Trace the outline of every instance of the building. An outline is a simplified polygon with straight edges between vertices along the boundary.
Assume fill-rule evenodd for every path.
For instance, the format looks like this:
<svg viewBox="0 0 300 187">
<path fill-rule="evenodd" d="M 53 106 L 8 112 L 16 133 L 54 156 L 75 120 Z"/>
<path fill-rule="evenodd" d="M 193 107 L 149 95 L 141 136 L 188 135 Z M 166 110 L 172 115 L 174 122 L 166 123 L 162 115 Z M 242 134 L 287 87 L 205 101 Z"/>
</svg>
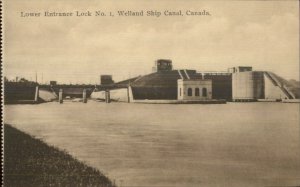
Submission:
<svg viewBox="0 0 300 187">
<path fill-rule="evenodd" d="M 117 101 L 121 98 L 131 98 L 134 100 L 161 100 L 161 102 L 168 100 L 177 101 L 175 100 L 184 101 L 218 100 L 235 101 L 247 101 L 270 100 L 278 100 L 299 98 L 300 92 L 300 88 L 294 86 L 287 81 L 271 72 L 263 71 L 253 71 L 251 66 L 240 66 L 229 68 L 227 72 L 204 72 L 187 69 L 183 69 L 173 70 L 172 61 L 167 59 L 160 59 L 155 62 L 154 72 L 146 75 L 137 77 L 112 84 L 112 88 L 117 96 Z M 113 83 L 112 77 L 109 75 L 105 75 L 101 77 L 101 84 L 109 84 Z M 128 94 L 120 88 L 128 88 Z"/>
<path fill-rule="evenodd" d="M 170 71 L 173 69 L 172 65 L 172 61 L 168 59 L 158 59 L 157 61 L 156 59 L 155 66 L 153 68 L 153 72 L 157 72 Z"/>
<path fill-rule="evenodd" d="M 186 80 L 182 79 L 178 79 L 177 84 L 178 82 L 178 90 L 177 97 L 178 95 L 178 100 L 205 100 L 212 99 L 212 82 L 211 80 L 193 79 L 188 79 Z"/>
<path fill-rule="evenodd" d="M 246 101 L 269 100 L 276 100 L 293 99 L 297 99 L 297 88 L 296 90 L 291 86 L 290 86 L 289 82 L 275 74 L 271 72 L 265 71 L 253 71 L 251 67 L 246 67 L 240 66 L 238 67 L 230 68 L 230 72 L 232 73 L 232 101 Z"/>
<path fill-rule="evenodd" d="M 232 97 L 233 101 L 255 101 L 259 99 L 264 99 L 264 72 L 262 71 L 252 71 L 252 67 L 246 67 L 238 66 L 240 67 L 236 67 L 230 68 L 230 69 L 232 73 Z"/>
<path fill-rule="evenodd" d="M 133 94 L 134 99 L 141 100 L 149 99 L 150 100 L 173 100 L 182 99 L 180 100 L 189 99 L 189 100 L 194 99 L 198 100 L 205 99 L 220 99 L 231 100 L 232 96 L 231 92 L 232 92 L 231 86 L 232 82 L 231 75 L 230 73 L 223 74 L 216 73 L 212 74 L 206 73 L 207 74 L 199 73 L 195 70 L 191 70 L 185 69 L 174 70 L 172 64 L 171 60 L 158 59 L 155 63 L 156 67 L 156 71 L 150 74 L 142 76 L 131 82 L 130 84 Z M 189 85 L 193 87 L 192 95 L 195 96 L 189 96 L 186 89 L 185 96 L 183 90 L 188 88 Z M 197 97 L 195 89 L 198 85 L 200 95 L 198 97 L 198 90 L 197 92 Z M 179 86 L 182 90 L 182 95 L 180 95 L 180 91 Z M 202 93 L 206 93 L 207 96 L 203 96 Z M 207 88 L 203 90 L 202 89 L 205 85 Z"/>
</svg>

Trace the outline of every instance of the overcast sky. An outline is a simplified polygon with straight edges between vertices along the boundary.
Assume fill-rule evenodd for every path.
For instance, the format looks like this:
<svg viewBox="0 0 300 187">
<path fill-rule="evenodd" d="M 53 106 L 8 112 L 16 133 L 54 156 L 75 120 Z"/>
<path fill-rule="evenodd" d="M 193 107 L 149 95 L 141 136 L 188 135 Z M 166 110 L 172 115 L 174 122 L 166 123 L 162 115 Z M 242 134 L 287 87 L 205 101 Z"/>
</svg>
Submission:
<svg viewBox="0 0 300 187">
<path fill-rule="evenodd" d="M 60 83 L 99 83 L 99 74 L 112 74 L 116 81 L 139 75 L 150 73 L 155 60 L 159 58 L 172 59 L 174 68 L 180 68 L 195 69 L 199 71 L 226 71 L 228 67 L 243 65 L 252 66 L 256 70 L 263 70 L 272 71 L 287 79 L 299 79 L 299 1 L 200 1 L 178 1 L 174 0 L 150 1 L 126 1 L 120 2 L 112 1 L 46 0 L 10 0 L 4 2 L 4 62 L 5 74 L 10 80 L 17 76 L 34 80 L 36 70 L 40 81 L 43 73 L 43 81 L 56 80 Z M 24 18 L 20 16 L 21 12 L 35 12 L 54 11 L 58 12 L 83 11 L 89 10 L 93 12 L 99 10 L 106 12 L 112 11 L 114 13 L 119 10 L 143 11 L 152 10 L 162 11 L 169 10 L 183 10 L 201 11 L 205 10 L 210 12 L 211 16 L 198 16 L 124 17 L 72 17 L 38 17 Z"/>
</svg>

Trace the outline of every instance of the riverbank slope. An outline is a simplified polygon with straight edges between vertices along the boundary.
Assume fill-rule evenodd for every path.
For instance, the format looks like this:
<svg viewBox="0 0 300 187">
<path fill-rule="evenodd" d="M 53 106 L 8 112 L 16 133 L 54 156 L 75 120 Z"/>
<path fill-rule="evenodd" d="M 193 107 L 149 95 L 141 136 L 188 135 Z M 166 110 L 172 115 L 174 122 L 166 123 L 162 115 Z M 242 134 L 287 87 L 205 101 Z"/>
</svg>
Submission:
<svg viewBox="0 0 300 187">
<path fill-rule="evenodd" d="M 110 180 L 99 171 L 91 167 L 87 166 L 83 163 L 77 160 L 65 152 L 59 150 L 53 146 L 49 146 L 40 140 L 32 137 L 6 124 L 4 126 L 4 186 L 99 186 L 112 187 L 114 186 Z"/>
</svg>

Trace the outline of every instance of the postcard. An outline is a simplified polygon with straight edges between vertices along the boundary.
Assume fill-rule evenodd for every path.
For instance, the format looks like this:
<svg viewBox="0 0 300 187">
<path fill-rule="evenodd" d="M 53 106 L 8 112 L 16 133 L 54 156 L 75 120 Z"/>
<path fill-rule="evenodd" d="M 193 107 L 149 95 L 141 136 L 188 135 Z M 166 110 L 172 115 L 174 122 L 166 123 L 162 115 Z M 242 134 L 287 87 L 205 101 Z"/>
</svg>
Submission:
<svg viewBox="0 0 300 187">
<path fill-rule="evenodd" d="M 54 186 L 151 187 L 279 186 L 300 186 L 300 127 L 299 36 L 299 1 L 294 0 L 284 1 L 237 1 L 129 0 L 120 1 L 98 0 L 87 1 L 81 0 L 11 0 L 2 2 L 2 58 L 3 130 L 3 186 L 23 187 Z"/>
</svg>

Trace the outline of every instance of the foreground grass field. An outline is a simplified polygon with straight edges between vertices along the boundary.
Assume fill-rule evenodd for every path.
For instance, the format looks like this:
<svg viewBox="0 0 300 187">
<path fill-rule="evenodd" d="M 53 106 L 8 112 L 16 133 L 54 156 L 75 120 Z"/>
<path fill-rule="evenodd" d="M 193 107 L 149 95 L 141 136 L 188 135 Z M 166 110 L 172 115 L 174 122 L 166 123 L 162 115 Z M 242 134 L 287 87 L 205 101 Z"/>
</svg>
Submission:
<svg viewBox="0 0 300 187">
<path fill-rule="evenodd" d="M 4 125 L 4 186 L 24 187 L 47 186 L 95 186 L 112 187 L 114 186 L 109 179 L 96 169 L 89 167 L 75 159 L 70 155 L 44 143 L 41 140 L 35 139 L 28 135 L 14 128 L 9 125 Z"/>
</svg>

